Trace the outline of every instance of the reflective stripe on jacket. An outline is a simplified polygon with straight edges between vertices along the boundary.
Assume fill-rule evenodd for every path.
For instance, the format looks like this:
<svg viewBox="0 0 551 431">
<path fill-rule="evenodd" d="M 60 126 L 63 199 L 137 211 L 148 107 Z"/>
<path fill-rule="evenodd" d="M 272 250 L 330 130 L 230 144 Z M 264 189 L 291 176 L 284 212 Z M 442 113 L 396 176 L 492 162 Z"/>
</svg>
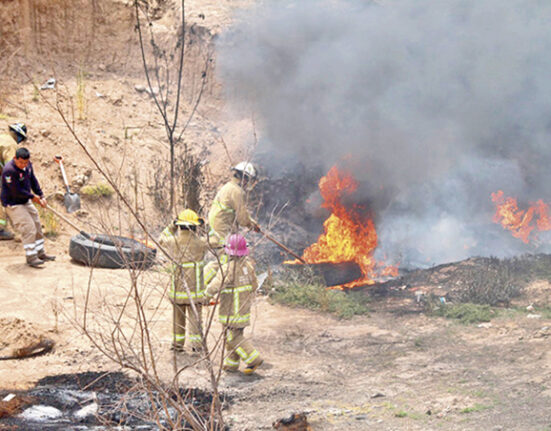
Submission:
<svg viewBox="0 0 551 431">
<path fill-rule="evenodd" d="M 162 246 L 166 246 L 172 257 L 179 263 L 171 266 L 172 278 L 171 287 L 169 291 L 169 296 L 176 304 L 190 304 L 190 298 L 199 299 L 203 297 L 204 291 L 204 281 L 203 276 L 204 258 L 207 247 L 206 241 L 199 237 L 194 231 L 177 229 L 174 233 L 167 227 L 160 236 L 159 241 Z M 187 284 L 189 294 L 185 287 Z"/>
<path fill-rule="evenodd" d="M 252 260 L 248 257 L 243 257 L 235 258 L 231 257 L 227 263 L 223 264 L 213 280 L 207 287 L 206 292 L 206 297 L 216 297 L 220 292 L 219 321 L 223 324 L 229 327 L 238 328 L 247 327 L 250 323 L 250 315 L 253 296 L 257 288 L 257 281 Z"/>
</svg>

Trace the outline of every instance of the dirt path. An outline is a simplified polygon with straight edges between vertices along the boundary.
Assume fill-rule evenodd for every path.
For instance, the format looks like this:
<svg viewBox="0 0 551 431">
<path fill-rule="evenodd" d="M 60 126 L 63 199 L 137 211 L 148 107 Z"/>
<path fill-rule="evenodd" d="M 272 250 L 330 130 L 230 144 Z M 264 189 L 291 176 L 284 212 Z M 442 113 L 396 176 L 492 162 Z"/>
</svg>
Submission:
<svg viewBox="0 0 551 431">
<path fill-rule="evenodd" d="M 223 377 L 221 389 L 233 397 L 233 402 L 225 413 L 234 430 L 270 430 L 272 422 L 293 412 L 306 411 L 315 430 L 429 430 L 433 429 L 460 430 L 486 429 L 543 430 L 551 424 L 550 397 L 551 358 L 548 347 L 551 333 L 551 320 L 531 319 L 520 313 L 496 319 L 488 327 L 464 326 L 441 319 L 429 318 L 419 313 L 399 313 L 377 312 L 378 304 L 374 302 L 372 316 L 339 321 L 329 316 L 270 304 L 263 296 L 256 302 L 254 326 L 250 332 L 267 362 L 256 378 L 232 375 Z M 75 304 L 81 304 L 90 273 L 89 269 L 73 264 L 61 249 L 57 261 L 38 271 L 23 265 L 17 243 L 3 243 L 0 255 L 0 316 L 19 318 L 39 327 L 57 342 L 55 351 L 45 356 L 25 360 L 0 362 L 0 388 L 25 388 L 44 376 L 62 373 L 116 369 L 73 326 Z M 172 367 L 172 356 L 169 352 L 171 314 L 166 300 L 154 324 L 154 334 L 160 350 L 159 366 L 168 379 Z M 123 299 L 128 276 L 125 270 L 95 270 L 93 283 L 105 290 L 114 306 Z M 207 386 L 206 373 L 194 368 L 183 374 L 182 383 L 192 386 Z M 62 310 L 57 317 L 57 333 L 55 309 Z"/>
</svg>

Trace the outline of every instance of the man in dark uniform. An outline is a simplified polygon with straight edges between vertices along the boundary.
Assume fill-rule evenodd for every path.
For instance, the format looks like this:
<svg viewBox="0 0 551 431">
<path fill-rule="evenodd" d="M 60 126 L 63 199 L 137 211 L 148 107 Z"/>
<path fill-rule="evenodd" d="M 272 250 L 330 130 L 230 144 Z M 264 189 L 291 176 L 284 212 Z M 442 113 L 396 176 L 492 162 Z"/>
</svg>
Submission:
<svg viewBox="0 0 551 431">
<path fill-rule="evenodd" d="M 16 150 L 15 157 L 6 164 L 2 172 L 2 178 L 0 198 L 7 215 L 16 229 L 20 233 L 25 251 L 27 264 L 33 267 L 37 267 L 50 260 L 55 260 L 55 256 L 46 255 L 44 248 L 44 239 L 38 212 L 31 202 L 39 203 L 43 208 L 47 205 L 38 181 L 35 176 L 30 159 L 30 151 L 22 146 Z"/>
</svg>

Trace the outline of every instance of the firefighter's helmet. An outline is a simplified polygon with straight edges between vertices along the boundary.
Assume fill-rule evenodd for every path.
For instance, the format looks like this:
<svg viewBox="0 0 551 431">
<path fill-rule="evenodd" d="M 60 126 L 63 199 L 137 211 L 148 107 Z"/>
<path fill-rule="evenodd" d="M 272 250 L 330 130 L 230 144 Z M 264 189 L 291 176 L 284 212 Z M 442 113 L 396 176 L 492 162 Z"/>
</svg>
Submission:
<svg viewBox="0 0 551 431">
<path fill-rule="evenodd" d="M 239 256 L 239 257 L 248 255 L 249 251 L 246 240 L 242 235 L 238 234 L 232 234 L 227 237 L 225 245 L 225 251 L 228 255 L 233 256 Z"/>
<path fill-rule="evenodd" d="M 257 172 L 255 167 L 252 163 L 244 161 L 243 161 L 235 165 L 232 169 L 233 171 L 238 172 L 242 175 L 252 180 L 256 179 L 257 175 Z"/>
<path fill-rule="evenodd" d="M 178 226 L 182 226 L 186 227 L 193 226 L 200 226 L 204 224 L 204 220 L 198 216 L 196 212 L 190 209 L 185 209 L 179 213 L 175 223 Z"/>
<path fill-rule="evenodd" d="M 25 124 L 23 123 L 14 123 L 9 126 L 9 129 L 14 132 L 16 133 L 18 143 L 19 143 L 27 139 L 27 128 Z"/>
</svg>

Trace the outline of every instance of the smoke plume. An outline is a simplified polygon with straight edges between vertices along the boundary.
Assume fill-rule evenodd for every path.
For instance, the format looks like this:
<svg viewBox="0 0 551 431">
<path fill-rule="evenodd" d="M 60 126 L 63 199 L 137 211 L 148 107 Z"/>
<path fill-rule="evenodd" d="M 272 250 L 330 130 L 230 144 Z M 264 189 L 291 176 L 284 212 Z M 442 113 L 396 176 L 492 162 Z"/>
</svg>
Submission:
<svg viewBox="0 0 551 431">
<path fill-rule="evenodd" d="M 521 205 L 540 198 L 551 203 L 551 31 L 551 2 L 539 0 L 441 0 L 437 1 L 399 0 L 376 2 L 361 0 L 277 0 L 260 2 L 257 8 L 243 13 L 218 43 L 218 70 L 234 107 L 252 107 L 262 128 L 261 150 L 312 166 L 328 168 L 337 163 L 351 169 L 362 186 L 362 200 L 370 203 L 379 236 L 379 253 L 406 264 L 431 264 L 478 255 L 506 256 L 524 252 L 550 250 L 548 236 L 542 235 L 536 245 L 526 245 L 492 221 L 494 207 L 489 194 L 500 189 L 518 198 Z"/>
</svg>

